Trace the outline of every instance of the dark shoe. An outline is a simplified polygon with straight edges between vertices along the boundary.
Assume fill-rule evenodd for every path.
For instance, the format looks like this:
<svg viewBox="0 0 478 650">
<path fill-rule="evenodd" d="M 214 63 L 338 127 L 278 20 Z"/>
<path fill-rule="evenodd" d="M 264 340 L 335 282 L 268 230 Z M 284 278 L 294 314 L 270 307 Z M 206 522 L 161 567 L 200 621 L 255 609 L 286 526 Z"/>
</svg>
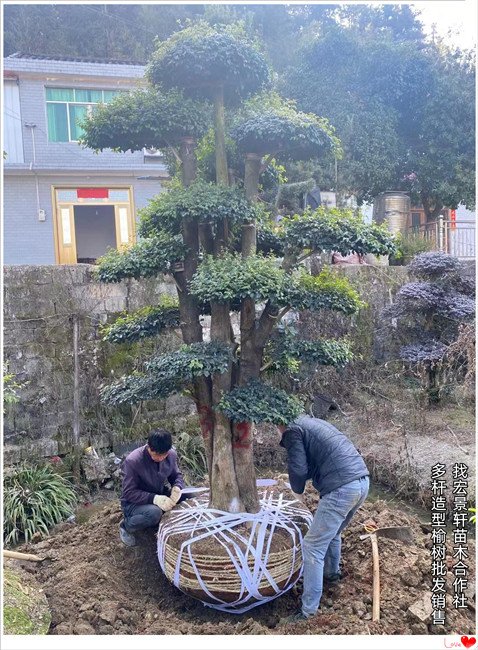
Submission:
<svg viewBox="0 0 478 650">
<path fill-rule="evenodd" d="M 338 583 L 342 578 L 342 574 L 340 573 L 335 573 L 328 576 L 324 576 L 323 580 L 324 584 L 326 584 L 330 585 Z"/>
<path fill-rule="evenodd" d="M 136 545 L 136 539 L 134 535 L 133 534 L 128 532 L 125 528 L 123 522 L 120 525 L 119 530 L 120 538 L 122 542 L 126 545 L 131 547 Z"/>
<path fill-rule="evenodd" d="M 301 610 L 299 610 L 293 614 L 286 617 L 280 619 L 279 621 L 279 625 L 283 625 L 299 623 L 304 621 L 311 617 L 309 617 L 304 615 Z"/>
</svg>

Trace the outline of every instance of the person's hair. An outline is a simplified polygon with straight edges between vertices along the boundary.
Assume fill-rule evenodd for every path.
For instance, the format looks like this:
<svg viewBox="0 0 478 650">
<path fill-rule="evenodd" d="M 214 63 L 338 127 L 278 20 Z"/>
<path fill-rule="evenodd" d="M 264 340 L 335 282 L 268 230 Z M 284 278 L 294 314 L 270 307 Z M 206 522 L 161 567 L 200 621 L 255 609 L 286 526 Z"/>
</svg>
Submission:
<svg viewBox="0 0 478 650">
<path fill-rule="evenodd" d="M 152 451 L 160 454 L 168 452 L 172 446 L 172 437 L 170 432 L 164 429 L 156 429 L 149 434 L 148 441 L 148 445 Z"/>
</svg>

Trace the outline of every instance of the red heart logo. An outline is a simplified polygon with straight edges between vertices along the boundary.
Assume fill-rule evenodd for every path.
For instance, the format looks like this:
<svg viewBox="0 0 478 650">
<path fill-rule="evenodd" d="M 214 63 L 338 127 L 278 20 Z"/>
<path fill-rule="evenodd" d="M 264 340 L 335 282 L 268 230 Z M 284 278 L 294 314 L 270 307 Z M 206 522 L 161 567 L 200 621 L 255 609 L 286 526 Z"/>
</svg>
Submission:
<svg viewBox="0 0 478 650">
<path fill-rule="evenodd" d="M 462 644 L 466 647 L 464 648 L 471 648 L 476 642 L 476 638 L 474 637 L 462 636 L 461 639 Z"/>
</svg>

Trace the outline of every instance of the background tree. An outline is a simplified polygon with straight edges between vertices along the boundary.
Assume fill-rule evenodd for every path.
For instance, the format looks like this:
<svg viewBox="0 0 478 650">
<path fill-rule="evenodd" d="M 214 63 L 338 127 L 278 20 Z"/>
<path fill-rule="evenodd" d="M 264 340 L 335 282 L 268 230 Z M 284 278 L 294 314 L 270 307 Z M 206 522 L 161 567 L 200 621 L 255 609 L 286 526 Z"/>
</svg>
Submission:
<svg viewBox="0 0 478 650">
<path fill-rule="evenodd" d="M 264 88 L 270 77 L 264 57 L 235 26 L 220 31 L 203 23 L 189 27 L 159 46 L 149 67 L 148 80 L 166 97 L 182 91 L 189 100 L 213 103 L 216 152 L 216 185 L 193 179 L 195 164 L 183 169 L 183 184 L 159 195 L 142 213 L 141 242 L 125 251 L 110 251 L 100 263 L 99 274 L 103 281 L 115 282 L 125 278 L 171 273 L 178 283 L 179 320 L 185 345 L 177 351 L 148 360 L 143 373 L 127 376 L 104 389 L 104 398 L 112 405 L 162 397 L 186 389 L 196 402 L 208 460 L 212 507 L 231 512 L 241 511 L 254 512 L 259 508 L 253 467 L 251 422 L 289 423 L 304 407 L 299 399 L 260 381 L 265 368 L 264 355 L 274 329 L 289 310 L 330 308 L 351 314 L 361 306 L 357 293 L 344 281 L 326 272 L 315 278 L 306 273 L 301 263 L 314 252 L 324 250 L 384 254 L 395 249 L 386 231 L 376 225 L 368 226 L 344 211 L 321 211 L 283 219 L 278 227 L 269 226 L 269 250 L 281 256 L 279 260 L 256 253 L 256 204 L 257 170 L 264 154 L 319 155 L 336 142 L 327 122 L 289 110 L 289 114 L 256 114 L 238 124 L 236 134 L 238 149 L 257 158 L 244 183 L 247 197 L 241 188 L 229 187 L 225 146 L 225 110 Z M 168 113 L 147 118 L 160 121 L 146 128 L 124 120 L 123 105 L 130 100 L 120 98 L 100 110 L 85 125 L 85 143 L 94 148 L 114 145 L 114 132 L 118 127 L 118 147 L 157 146 L 157 134 L 171 127 Z M 320 363 L 343 364 L 350 355 L 349 346 L 342 342 L 309 341 L 306 351 Z M 129 320 L 130 340 L 138 331 L 153 335 L 175 323 L 170 308 L 156 307 L 152 324 L 141 315 L 134 326 Z M 298 358 L 306 348 L 298 341 L 277 351 L 278 358 Z M 240 312 L 239 332 L 235 334 L 230 312 Z M 211 313 L 209 332 L 203 331 L 201 315 Z M 194 158 L 194 144 L 192 138 L 188 160 Z M 276 355 L 269 346 L 267 355 Z M 144 140 L 155 137 L 155 144 Z M 115 326 L 109 336 L 114 338 Z"/>
<path fill-rule="evenodd" d="M 4 9 L 5 26 L 4 31 L 4 52 L 6 56 L 18 51 L 49 56 L 75 56 L 113 58 L 128 60 L 146 61 L 154 51 L 154 38 L 164 40 L 177 31 L 186 27 L 189 21 L 203 18 L 212 25 L 219 24 L 230 24 L 242 21 L 248 33 L 257 35 L 263 44 L 270 60 L 279 70 L 289 65 L 294 55 L 297 37 L 311 20 L 329 21 L 336 10 L 336 5 L 228 5 L 214 4 L 196 5 L 175 3 L 171 5 L 147 5 L 139 3 L 123 5 L 88 5 L 84 4 L 58 5 L 6 5 Z"/>
<path fill-rule="evenodd" d="M 154 50 L 154 41 L 156 37 L 164 39 L 180 28 L 182 22 L 192 19 L 204 11 L 203 5 L 183 5 L 179 4 L 155 6 L 136 4 L 105 4 L 101 5 L 71 4 L 69 5 L 5 5 L 4 10 L 4 52 L 6 56 L 15 52 L 19 52 L 52 56 L 61 56 L 114 59 L 145 62 Z"/>
<path fill-rule="evenodd" d="M 410 23 L 411 17 L 391 24 L 373 19 L 376 14 L 348 8 L 344 8 L 351 27 L 336 25 L 321 30 L 303 46 L 298 64 L 288 71 L 284 87 L 286 93 L 297 100 L 299 108 L 326 116 L 334 125 L 344 148 L 343 161 L 339 163 L 335 189 L 358 196 L 359 202 L 373 199 L 381 190 L 402 189 L 411 192 L 412 200 L 423 205 L 428 219 L 433 221 L 444 207 L 455 207 L 461 202 L 472 208 L 474 204 L 474 98 L 474 66 L 470 57 L 461 52 L 451 52 L 439 44 L 427 44 L 418 34 L 416 22 Z"/>
</svg>

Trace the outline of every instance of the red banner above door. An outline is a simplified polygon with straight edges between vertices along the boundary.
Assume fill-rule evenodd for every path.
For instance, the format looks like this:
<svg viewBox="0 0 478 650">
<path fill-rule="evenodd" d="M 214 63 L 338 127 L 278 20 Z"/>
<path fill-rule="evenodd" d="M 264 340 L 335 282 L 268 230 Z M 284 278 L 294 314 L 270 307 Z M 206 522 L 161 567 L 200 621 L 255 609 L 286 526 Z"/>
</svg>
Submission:
<svg viewBox="0 0 478 650">
<path fill-rule="evenodd" d="M 77 198 L 80 199 L 94 198 L 103 199 L 109 199 L 109 192 L 108 188 L 101 188 L 95 187 L 97 188 L 77 188 L 76 193 L 77 191 Z"/>
</svg>

